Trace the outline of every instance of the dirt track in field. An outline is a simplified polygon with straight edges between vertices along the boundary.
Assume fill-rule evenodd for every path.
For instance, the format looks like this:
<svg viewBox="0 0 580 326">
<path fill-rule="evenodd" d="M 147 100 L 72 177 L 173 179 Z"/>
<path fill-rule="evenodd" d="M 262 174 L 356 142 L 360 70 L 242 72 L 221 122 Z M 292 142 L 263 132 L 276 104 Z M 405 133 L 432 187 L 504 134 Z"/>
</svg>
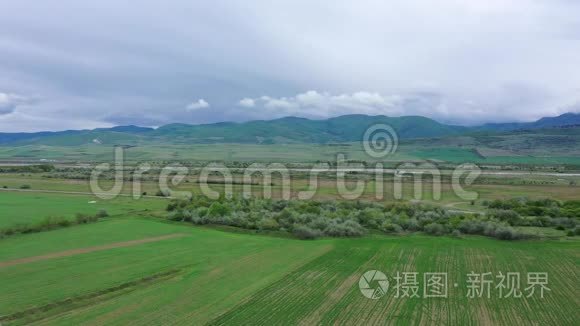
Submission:
<svg viewBox="0 0 580 326">
<path fill-rule="evenodd" d="M 144 239 L 113 243 L 105 245 L 74 249 L 42 255 L 11 260 L 0 262 L 0 268 L 23 264 L 31 263 L 41 261 L 57 258 L 66 257 L 82 254 L 118 248 L 128 247 L 148 243 L 186 236 L 186 234 L 176 233 L 162 236 L 146 238 Z"/>
</svg>

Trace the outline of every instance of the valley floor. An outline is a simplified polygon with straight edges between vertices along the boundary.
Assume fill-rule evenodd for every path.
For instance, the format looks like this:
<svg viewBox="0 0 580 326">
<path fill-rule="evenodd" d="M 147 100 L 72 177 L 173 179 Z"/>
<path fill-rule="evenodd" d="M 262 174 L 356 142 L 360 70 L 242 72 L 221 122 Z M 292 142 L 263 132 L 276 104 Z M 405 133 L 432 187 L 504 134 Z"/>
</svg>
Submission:
<svg viewBox="0 0 580 326">
<path fill-rule="evenodd" d="M 505 242 L 477 237 L 461 238 L 415 236 L 399 237 L 375 236 L 353 239 L 328 239 L 308 241 L 221 231 L 128 216 L 108 218 L 98 223 L 29 235 L 16 236 L 0 240 L 0 321 L 5 324 L 168 324 L 332 324 L 336 323 L 377 324 L 393 323 L 398 324 L 546 324 L 573 325 L 580 317 L 577 289 L 580 243 L 574 240 Z M 542 299 L 537 294 L 529 298 L 497 298 L 497 289 L 492 287 L 490 297 L 468 299 L 467 273 L 521 272 L 524 284 L 526 272 L 548 272 L 550 289 Z M 377 300 L 366 299 L 359 290 L 359 279 L 367 270 L 379 270 L 386 274 L 391 284 L 385 296 Z M 448 298 L 423 298 L 423 274 L 429 272 L 448 273 Z M 394 278 L 398 272 L 418 272 L 419 298 L 395 298 Z"/>
<path fill-rule="evenodd" d="M 401 236 L 370 235 L 360 238 L 327 238 L 309 241 L 298 240 L 279 234 L 268 235 L 252 234 L 248 231 L 195 226 L 184 223 L 172 223 L 156 217 L 166 217 L 167 198 L 152 196 L 158 188 L 154 182 L 144 183 L 142 190 L 151 194 L 136 201 L 130 198 L 131 188 L 123 188 L 124 195 L 112 200 L 102 200 L 91 195 L 87 181 L 43 177 L 37 174 L 2 174 L 0 180 L 0 228 L 21 224 L 38 223 L 51 215 L 74 221 L 76 213 L 94 214 L 105 209 L 110 216 L 93 223 L 31 234 L 10 235 L 0 240 L 0 324 L 88 325 L 157 324 L 244 324 L 261 325 L 284 324 L 415 324 L 419 325 L 446 324 L 575 325 L 580 318 L 578 283 L 580 275 L 580 242 L 577 237 L 566 237 L 562 231 L 550 229 L 553 240 L 503 241 L 475 236 L 435 237 L 416 234 Z M 480 199 L 475 204 L 453 197 L 448 184 L 443 186 L 442 199 L 436 203 L 453 210 L 482 211 L 482 199 L 511 198 L 524 195 L 535 198 L 550 197 L 563 200 L 578 198 L 577 187 L 557 183 L 548 185 L 512 184 L 476 184 L 469 189 L 479 191 Z M 497 275 L 517 272 L 521 277 L 521 290 L 528 285 L 527 275 L 532 272 L 547 273 L 549 280 L 543 299 L 538 293 L 531 296 L 500 298 Z M 390 285 L 383 296 L 375 301 L 365 297 L 359 288 L 362 275 L 371 270 L 378 270 L 386 275 Z M 423 278 L 430 273 L 446 273 L 448 297 L 425 297 L 427 281 Z M 490 296 L 470 298 L 470 273 L 490 273 Z M 323 180 L 317 199 L 337 199 L 330 181 Z M 402 281 L 395 278 L 408 272 L 407 292 L 418 291 L 414 297 L 396 296 Z M 194 181 L 178 186 L 199 193 L 199 187 Z M 296 189 L 307 189 L 305 180 L 296 180 Z M 380 284 L 374 279 L 369 285 L 377 290 Z M 19 189 L 24 183 L 31 189 Z"/>
</svg>

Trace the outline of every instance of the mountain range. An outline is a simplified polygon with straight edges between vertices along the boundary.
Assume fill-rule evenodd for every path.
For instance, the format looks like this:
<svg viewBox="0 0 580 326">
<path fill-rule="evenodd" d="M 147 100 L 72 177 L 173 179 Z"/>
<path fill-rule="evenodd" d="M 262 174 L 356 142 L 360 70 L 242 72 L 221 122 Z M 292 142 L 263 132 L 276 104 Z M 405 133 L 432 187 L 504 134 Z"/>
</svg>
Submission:
<svg viewBox="0 0 580 326">
<path fill-rule="evenodd" d="M 150 143 L 170 143 L 174 144 L 195 143 L 253 143 L 260 144 L 283 143 L 327 143 L 360 141 L 366 129 L 375 124 L 387 124 L 393 127 L 401 139 L 441 137 L 465 135 L 477 133 L 496 133 L 567 127 L 580 127 L 580 113 L 567 113 L 556 117 L 548 117 L 527 123 L 498 123 L 469 127 L 443 124 L 423 116 L 411 116 L 395 117 L 362 115 L 358 114 L 341 116 L 322 120 L 312 120 L 304 118 L 288 117 L 272 120 L 260 120 L 241 123 L 226 122 L 209 124 L 193 125 L 177 123 L 165 125 L 156 129 L 136 126 L 118 126 L 110 128 L 99 128 L 91 130 L 72 130 L 53 132 L 19 133 L 0 133 L 0 145 L 11 146 L 35 144 L 40 145 L 65 146 L 76 146 L 86 144 L 109 145 L 142 145 Z"/>
<path fill-rule="evenodd" d="M 485 124 L 479 128 L 485 130 L 500 131 L 510 131 L 526 129 L 533 129 L 556 128 L 568 126 L 575 126 L 580 124 L 580 113 L 566 113 L 556 117 L 545 117 L 538 120 L 534 122 L 524 123 L 499 123 Z"/>
</svg>

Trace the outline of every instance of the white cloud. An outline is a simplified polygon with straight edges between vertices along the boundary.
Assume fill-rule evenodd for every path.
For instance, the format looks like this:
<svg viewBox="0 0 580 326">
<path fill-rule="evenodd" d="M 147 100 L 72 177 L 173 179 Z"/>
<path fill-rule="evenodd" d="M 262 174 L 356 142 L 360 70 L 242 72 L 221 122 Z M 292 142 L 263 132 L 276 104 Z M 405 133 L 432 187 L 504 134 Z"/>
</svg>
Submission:
<svg viewBox="0 0 580 326">
<path fill-rule="evenodd" d="M 9 114 L 13 112 L 19 104 L 22 104 L 28 102 L 28 99 L 22 96 L 16 94 L 4 93 L 0 92 L 0 115 L 5 114 Z"/>
<path fill-rule="evenodd" d="M 324 118 L 339 115 L 355 113 L 374 115 L 398 115 L 402 113 L 400 107 L 401 101 L 401 97 L 396 95 L 386 96 L 376 93 L 362 91 L 349 94 L 342 94 L 334 95 L 327 92 L 321 93 L 317 91 L 311 90 L 291 97 L 274 98 L 269 96 L 263 96 L 259 98 L 253 99 L 254 103 L 271 112 L 277 115 L 292 115 Z"/>
<path fill-rule="evenodd" d="M 292 111 L 300 108 L 298 104 L 299 103 L 295 103 L 295 100 L 286 98 L 283 97 L 278 99 L 274 98 L 269 98 L 265 101 L 264 106 L 265 107 L 269 109 L 279 110 L 283 110 Z"/>
<path fill-rule="evenodd" d="M 186 108 L 187 111 L 193 111 L 205 108 L 207 108 L 210 106 L 208 102 L 203 99 L 199 99 L 198 101 L 190 103 Z"/>
<path fill-rule="evenodd" d="M 250 98 L 244 98 L 238 102 L 238 105 L 244 107 L 250 108 L 255 106 L 255 100 Z"/>
<path fill-rule="evenodd" d="M 253 99 L 258 110 L 252 110 L 260 113 L 261 117 L 252 116 L 252 118 L 277 118 L 287 116 L 297 116 L 311 118 L 326 118 L 350 114 L 382 115 L 391 116 L 403 116 L 416 115 L 429 117 L 443 122 L 464 124 L 471 125 L 495 119 L 502 121 L 531 121 L 547 116 L 554 116 L 567 112 L 573 112 L 579 110 L 580 97 L 574 94 L 567 97 L 564 105 L 554 106 L 552 110 L 546 110 L 546 103 L 550 103 L 553 94 L 548 93 L 544 94 L 538 89 L 526 84 L 514 84 L 507 87 L 500 87 L 492 92 L 477 96 L 446 94 L 431 90 L 427 91 L 403 92 L 396 94 L 384 94 L 375 92 L 361 91 L 352 93 L 334 94 L 312 90 L 289 97 L 279 97 L 263 96 Z M 513 109 L 505 110 L 506 105 Z M 565 99 L 558 97 L 559 102 Z"/>
</svg>

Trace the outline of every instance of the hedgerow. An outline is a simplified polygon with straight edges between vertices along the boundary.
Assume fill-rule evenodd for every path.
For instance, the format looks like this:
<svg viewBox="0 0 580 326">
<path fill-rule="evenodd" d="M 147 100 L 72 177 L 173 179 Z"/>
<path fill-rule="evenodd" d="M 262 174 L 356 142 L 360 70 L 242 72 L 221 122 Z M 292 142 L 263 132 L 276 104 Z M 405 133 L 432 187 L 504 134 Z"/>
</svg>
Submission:
<svg viewBox="0 0 580 326">
<path fill-rule="evenodd" d="M 19 224 L 8 227 L 0 228 L 0 238 L 20 234 L 36 233 L 56 229 L 63 228 L 75 225 L 85 224 L 97 222 L 100 219 L 109 216 L 105 210 L 100 210 L 96 215 L 90 215 L 79 213 L 77 213 L 74 220 L 67 219 L 63 217 L 48 217 L 41 221 L 36 223 L 24 224 Z"/>
<path fill-rule="evenodd" d="M 523 216 L 516 211 L 506 208 L 511 206 L 496 202 L 486 214 L 451 212 L 443 208 L 426 204 L 400 203 L 383 204 L 374 202 L 352 201 L 321 201 L 277 200 L 234 198 L 229 199 L 223 198 L 212 200 L 199 195 L 188 200 L 173 200 L 167 205 L 168 219 L 176 221 L 184 221 L 199 225 L 208 224 L 233 226 L 252 230 L 289 232 L 302 239 L 310 239 L 324 236 L 333 237 L 358 237 L 372 231 L 376 231 L 388 234 L 397 234 L 421 231 L 435 236 L 448 235 L 475 234 L 493 237 L 504 240 L 522 239 L 526 236 L 512 227 L 525 225 L 551 227 L 559 226 L 566 229 L 574 229 L 577 224 L 577 219 L 564 217 L 545 217 Z M 552 202 L 545 201 L 550 206 Z"/>
</svg>

